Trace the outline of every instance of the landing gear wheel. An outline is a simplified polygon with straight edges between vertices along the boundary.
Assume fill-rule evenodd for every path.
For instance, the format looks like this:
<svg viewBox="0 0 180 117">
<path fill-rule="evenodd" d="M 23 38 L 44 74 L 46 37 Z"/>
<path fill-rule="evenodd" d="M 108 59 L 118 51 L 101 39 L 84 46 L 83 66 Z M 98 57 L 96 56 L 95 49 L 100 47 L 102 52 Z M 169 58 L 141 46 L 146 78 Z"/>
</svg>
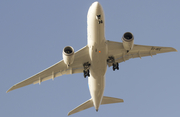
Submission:
<svg viewBox="0 0 180 117">
<path fill-rule="evenodd" d="M 87 75 L 89 77 L 90 76 L 89 71 L 90 70 L 84 71 L 86 70 L 83 70 L 84 76 L 85 79 Z"/>
<path fill-rule="evenodd" d="M 119 70 L 119 64 L 117 62 L 116 67 L 117 65 L 117 70 Z"/>
<path fill-rule="evenodd" d="M 83 70 L 84 76 L 84 78 L 86 78 L 86 74 L 85 70 Z"/>
<path fill-rule="evenodd" d="M 115 71 L 115 68 L 113 66 L 113 71 Z"/>
<path fill-rule="evenodd" d="M 116 63 L 111 64 L 113 65 L 113 71 L 117 70 L 115 69 L 119 70 L 119 65 L 120 64 Z"/>
<path fill-rule="evenodd" d="M 89 70 L 87 72 L 88 77 L 90 77 Z"/>
<path fill-rule="evenodd" d="M 116 67 L 115 69 L 115 64 L 113 62 L 113 71 L 115 71 Z"/>
</svg>

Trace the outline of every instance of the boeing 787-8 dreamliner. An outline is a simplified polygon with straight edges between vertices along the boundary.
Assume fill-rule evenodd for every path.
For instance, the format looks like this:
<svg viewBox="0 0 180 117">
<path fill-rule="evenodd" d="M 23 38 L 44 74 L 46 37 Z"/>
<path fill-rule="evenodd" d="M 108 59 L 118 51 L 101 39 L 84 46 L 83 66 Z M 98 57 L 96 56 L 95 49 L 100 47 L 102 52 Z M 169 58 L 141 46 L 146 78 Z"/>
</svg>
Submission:
<svg viewBox="0 0 180 117">
<path fill-rule="evenodd" d="M 90 7 L 87 16 L 87 35 L 88 33 L 87 40 L 87 45 L 78 51 L 74 53 L 74 49 L 70 46 L 65 47 L 63 50 L 63 60 L 46 69 L 23 81 L 12 86 L 7 92 L 11 91 L 13 90 L 27 85 L 40 83 L 47 80 L 60 76 L 67 74 L 83 73 L 84 77 L 88 77 L 88 81 L 91 98 L 90 99 L 74 109 L 67 114 L 70 115 L 94 106 L 97 112 L 101 104 L 107 104 L 123 102 L 123 99 L 114 98 L 105 96 L 103 96 L 105 85 L 105 74 L 108 66 L 112 66 L 113 70 L 119 70 L 119 63 L 123 62 L 131 58 L 135 58 L 139 57 L 140 58 L 146 56 L 152 56 L 161 53 L 177 51 L 177 50 L 171 47 L 162 47 L 152 46 L 138 45 L 134 44 L 134 35 L 130 32 L 126 32 L 122 37 L 122 43 L 118 42 L 110 41 L 105 39 L 105 21 L 104 12 L 102 7 L 99 2 L 94 2 Z"/>
</svg>

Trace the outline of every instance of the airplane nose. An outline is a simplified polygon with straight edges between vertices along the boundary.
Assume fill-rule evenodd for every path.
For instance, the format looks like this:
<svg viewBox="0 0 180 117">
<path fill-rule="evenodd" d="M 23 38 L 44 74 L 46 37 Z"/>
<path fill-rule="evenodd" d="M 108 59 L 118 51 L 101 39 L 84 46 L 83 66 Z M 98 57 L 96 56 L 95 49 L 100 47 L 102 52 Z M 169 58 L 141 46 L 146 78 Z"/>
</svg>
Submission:
<svg viewBox="0 0 180 117">
<path fill-rule="evenodd" d="M 92 4 L 88 12 L 88 16 L 91 14 L 95 15 L 93 14 L 97 15 L 101 14 L 102 10 L 103 12 L 102 7 L 100 3 L 96 1 L 97 2 L 92 3 Z"/>
<path fill-rule="evenodd" d="M 101 8 L 101 7 L 100 3 L 96 1 L 96 2 L 93 3 L 93 6 L 97 9 Z"/>
<path fill-rule="evenodd" d="M 98 6 L 101 4 L 97 1 L 92 4 L 97 7 Z"/>
</svg>

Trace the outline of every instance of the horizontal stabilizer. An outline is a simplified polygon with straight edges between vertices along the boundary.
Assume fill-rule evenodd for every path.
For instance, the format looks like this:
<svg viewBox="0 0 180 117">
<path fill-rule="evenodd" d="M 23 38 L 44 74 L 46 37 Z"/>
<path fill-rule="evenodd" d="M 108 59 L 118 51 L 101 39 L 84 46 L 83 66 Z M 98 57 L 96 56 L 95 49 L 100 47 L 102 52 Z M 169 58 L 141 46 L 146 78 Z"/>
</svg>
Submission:
<svg viewBox="0 0 180 117">
<path fill-rule="evenodd" d="M 67 114 L 70 115 L 81 111 L 87 109 L 94 106 L 93 105 L 92 99 L 91 99 L 87 101 L 82 104 L 74 109 Z"/>
<path fill-rule="evenodd" d="M 104 96 L 103 97 L 101 104 L 102 106 L 102 104 L 106 104 L 117 103 L 124 102 L 123 99 L 116 98 Z"/>
<path fill-rule="evenodd" d="M 89 100 L 85 102 L 71 111 L 67 114 L 70 115 L 81 111 L 89 108 L 94 106 L 93 103 L 92 99 L 89 99 Z M 102 104 L 106 104 L 117 103 L 124 102 L 123 99 L 116 98 L 104 96 L 103 97 L 101 104 L 102 106 Z"/>
</svg>

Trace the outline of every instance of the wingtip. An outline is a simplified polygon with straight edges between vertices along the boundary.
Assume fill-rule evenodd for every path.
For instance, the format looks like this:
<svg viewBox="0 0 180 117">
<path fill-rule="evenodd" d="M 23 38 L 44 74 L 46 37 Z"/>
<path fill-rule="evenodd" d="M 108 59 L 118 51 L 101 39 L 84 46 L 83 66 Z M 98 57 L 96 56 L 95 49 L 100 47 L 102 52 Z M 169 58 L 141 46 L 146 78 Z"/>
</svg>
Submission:
<svg viewBox="0 0 180 117">
<path fill-rule="evenodd" d="M 68 116 L 72 115 L 71 111 L 70 113 L 69 111 Z"/>
<path fill-rule="evenodd" d="M 10 89 L 5 92 L 7 93 L 11 91 L 11 90 Z"/>
<path fill-rule="evenodd" d="M 10 92 L 10 91 L 14 90 L 13 87 L 15 86 L 13 86 L 7 90 L 6 93 Z"/>
<path fill-rule="evenodd" d="M 178 52 L 175 48 L 171 48 L 174 50 L 172 51 Z"/>
</svg>

